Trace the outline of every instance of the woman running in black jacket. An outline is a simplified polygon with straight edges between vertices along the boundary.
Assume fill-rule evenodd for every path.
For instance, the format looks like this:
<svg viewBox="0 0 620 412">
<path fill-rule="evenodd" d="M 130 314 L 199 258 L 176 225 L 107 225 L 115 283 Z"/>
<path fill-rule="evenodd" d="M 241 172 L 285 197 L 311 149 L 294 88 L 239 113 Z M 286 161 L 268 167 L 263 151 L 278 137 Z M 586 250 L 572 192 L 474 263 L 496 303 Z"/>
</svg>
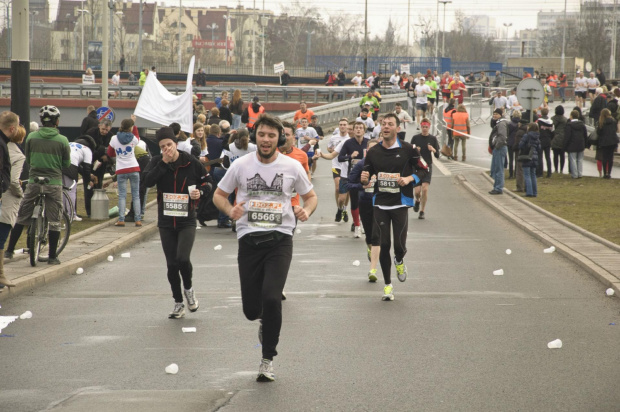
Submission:
<svg viewBox="0 0 620 412">
<path fill-rule="evenodd" d="M 208 194 L 212 188 L 212 179 L 199 160 L 185 152 L 177 150 L 177 139 L 171 127 L 162 127 L 155 135 L 162 153 L 152 158 L 145 172 L 147 187 L 157 185 L 158 215 L 158 226 L 163 250 L 166 257 L 168 271 L 167 275 L 170 283 L 175 304 L 174 308 L 168 317 L 176 319 L 183 317 L 185 313 L 185 308 L 181 291 L 181 277 L 183 282 L 185 296 L 187 300 L 188 307 L 191 312 L 197 311 L 199 307 L 192 284 L 192 265 L 190 261 L 190 256 L 195 237 L 196 227 L 196 208 L 200 197 Z"/>
</svg>

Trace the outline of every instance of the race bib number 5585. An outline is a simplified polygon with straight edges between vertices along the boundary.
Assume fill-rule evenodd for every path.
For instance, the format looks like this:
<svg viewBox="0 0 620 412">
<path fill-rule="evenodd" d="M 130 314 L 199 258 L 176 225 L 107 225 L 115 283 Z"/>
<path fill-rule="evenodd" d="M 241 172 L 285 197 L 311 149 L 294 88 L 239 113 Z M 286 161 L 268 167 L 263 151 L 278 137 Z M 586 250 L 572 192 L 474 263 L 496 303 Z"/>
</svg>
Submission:
<svg viewBox="0 0 620 412">
<path fill-rule="evenodd" d="M 396 181 L 400 178 L 400 173 L 393 173 L 379 172 L 377 176 L 377 180 L 378 188 L 379 192 L 394 193 L 400 193 L 400 188 Z"/>
<path fill-rule="evenodd" d="M 172 193 L 163 193 L 163 214 L 167 216 L 188 217 L 189 196 L 188 194 Z"/>
<path fill-rule="evenodd" d="M 284 203 L 271 201 L 249 200 L 248 205 L 248 222 L 249 226 L 265 228 L 273 228 L 282 224 L 283 204 Z"/>
</svg>

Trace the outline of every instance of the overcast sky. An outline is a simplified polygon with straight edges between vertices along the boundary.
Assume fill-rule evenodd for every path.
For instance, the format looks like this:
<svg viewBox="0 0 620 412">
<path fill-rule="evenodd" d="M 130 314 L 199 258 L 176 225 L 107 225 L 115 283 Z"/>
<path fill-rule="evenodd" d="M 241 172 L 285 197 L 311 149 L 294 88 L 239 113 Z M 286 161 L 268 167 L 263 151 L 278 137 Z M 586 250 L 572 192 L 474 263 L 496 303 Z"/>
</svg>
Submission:
<svg viewBox="0 0 620 412">
<path fill-rule="evenodd" d="M 460 10 L 467 15 L 488 15 L 496 19 L 496 25 L 502 29 L 500 36 L 504 37 L 503 23 L 512 23 L 508 36 L 513 37 L 515 30 L 531 28 L 536 28 L 537 11 L 564 11 L 564 0 L 522 0 L 518 1 L 480 0 L 454 0 L 446 5 L 446 31 L 453 27 L 456 10 Z M 368 0 L 369 29 L 372 35 L 384 33 L 386 25 L 390 18 L 400 30 L 401 38 L 405 39 L 407 30 L 406 25 L 407 19 L 408 1 L 411 6 L 410 23 L 410 36 L 414 38 L 413 30 L 422 30 L 412 25 L 422 22 L 421 16 L 432 22 L 436 22 L 437 5 L 436 1 L 406 0 L 391 0 L 387 1 Z M 354 15 L 364 16 L 364 0 L 304 0 L 304 6 L 313 5 L 324 16 L 328 14 L 334 14 L 343 16 Z M 239 3 L 246 8 L 255 7 L 261 9 L 274 10 L 278 15 L 283 5 L 289 4 L 293 1 L 280 0 L 259 0 L 183 0 L 183 5 L 209 8 L 227 5 L 235 8 Z M 567 11 L 575 11 L 579 10 L 579 0 L 567 0 Z M 443 5 L 440 4 L 439 15 L 439 26 L 443 29 Z M 57 0 L 50 0 L 52 17 L 56 12 Z M 166 5 L 179 5 L 178 1 L 165 0 Z"/>
</svg>

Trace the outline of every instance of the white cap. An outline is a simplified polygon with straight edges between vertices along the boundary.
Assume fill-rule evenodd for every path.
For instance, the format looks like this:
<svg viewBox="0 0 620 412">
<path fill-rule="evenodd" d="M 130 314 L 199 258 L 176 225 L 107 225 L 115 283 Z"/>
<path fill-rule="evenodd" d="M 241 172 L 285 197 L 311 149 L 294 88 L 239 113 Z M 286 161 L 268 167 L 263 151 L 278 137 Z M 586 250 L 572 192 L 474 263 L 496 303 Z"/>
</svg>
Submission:
<svg viewBox="0 0 620 412">
<path fill-rule="evenodd" d="M 362 74 L 361 71 L 357 71 L 357 74 L 361 75 Z"/>
<path fill-rule="evenodd" d="M 365 105 L 372 106 L 372 102 L 367 101 L 366 103 L 365 101 Z"/>
</svg>

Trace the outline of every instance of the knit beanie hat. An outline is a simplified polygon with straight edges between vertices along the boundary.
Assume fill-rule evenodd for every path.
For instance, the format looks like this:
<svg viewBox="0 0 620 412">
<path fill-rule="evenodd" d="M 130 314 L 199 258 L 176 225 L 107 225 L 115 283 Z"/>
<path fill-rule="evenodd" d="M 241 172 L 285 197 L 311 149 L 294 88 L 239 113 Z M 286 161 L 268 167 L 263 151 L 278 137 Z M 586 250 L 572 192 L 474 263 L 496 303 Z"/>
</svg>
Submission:
<svg viewBox="0 0 620 412">
<path fill-rule="evenodd" d="M 161 127 L 156 133 L 156 139 L 158 143 L 162 140 L 166 139 L 170 139 L 176 143 L 178 143 L 178 140 L 174 133 L 173 129 L 170 127 Z"/>
</svg>

